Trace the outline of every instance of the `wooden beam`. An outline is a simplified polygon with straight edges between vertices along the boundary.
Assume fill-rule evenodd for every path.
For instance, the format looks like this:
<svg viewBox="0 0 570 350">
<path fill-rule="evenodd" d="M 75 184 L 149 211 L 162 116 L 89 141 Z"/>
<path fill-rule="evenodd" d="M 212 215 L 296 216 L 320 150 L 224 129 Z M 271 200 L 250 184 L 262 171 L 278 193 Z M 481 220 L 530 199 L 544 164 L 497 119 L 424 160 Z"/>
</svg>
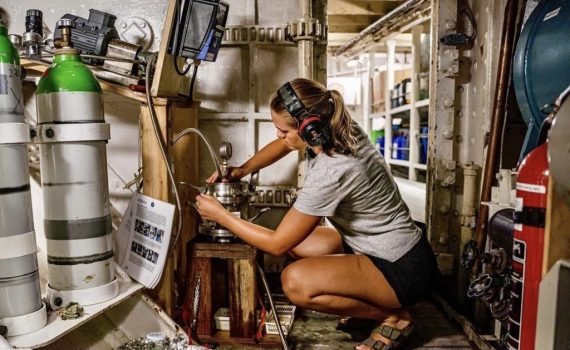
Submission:
<svg viewBox="0 0 570 350">
<path fill-rule="evenodd" d="M 570 209 L 564 200 L 559 196 L 554 187 L 554 179 L 550 177 L 548 186 L 546 219 L 545 230 L 545 243 L 543 255 L 543 277 L 559 259 L 570 258 L 570 231 L 568 228 L 568 223 L 570 220 Z"/>
<path fill-rule="evenodd" d="M 228 260 L 229 288 L 230 333 L 230 337 L 243 338 L 251 338 L 255 335 L 256 329 L 256 305 L 257 297 L 255 259 L 232 259 Z"/>
<path fill-rule="evenodd" d="M 328 15 L 345 14 L 355 15 L 360 14 L 367 14 L 382 15 L 390 11 L 399 5 L 397 2 L 388 3 L 384 1 L 364 1 L 342 0 L 336 0 L 332 1 L 329 1 L 327 11 Z"/>
<path fill-rule="evenodd" d="M 382 16 L 373 14 L 369 15 L 332 15 L 328 14 L 328 21 L 329 27 L 350 26 L 354 26 L 363 25 L 368 26 L 380 18 Z"/>
<path fill-rule="evenodd" d="M 172 147 L 171 151 L 174 167 L 174 175 L 182 206 L 182 210 L 183 224 L 181 236 L 176 247 L 177 255 L 180 259 L 176 267 L 179 278 L 177 281 L 178 288 L 186 285 L 186 279 L 188 266 L 187 251 L 188 242 L 192 240 L 197 233 L 200 220 L 199 215 L 188 202 L 193 201 L 198 192 L 188 185 L 181 184 L 181 182 L 197 185 L 200 183 L 198 167 L 199 163 L 199 150 L 198 145 L 199 141 L 196 134 L 191 133 L 181 138 Z M 176 135 L 185 129 L 198 127 L 198 114 L 199 102 L 186 102 L 172 103 L 170 110 L 172 126 L 172 136 Z"/>
<path fill-rule="evenodd" d="M 143 174 L 143 193 L 146 195 L 162 201 L 169 202 L 170 196 L 170 189 L 167 172 L 166 164 L 161 156 L 160 145 L 155 135 L 149 111 L 146 105 L 141 104 L 141 135 Z M 173 272 L 174 268 L 174 258 L 172 253 L 167 259 L 161 281 L 151 294 L 165 310 L 167 314 L 172 315 L 174 304 L 173 296 L 172 292 L 174 288 Z M 170 139 L 167 126 L 169 125 L 168 116 L 167 105 L 155 105 L 156 112 L 161 135 L 165 141 Z M 173 232 L 177 229 L 173 226 Z"/>
<path fill-rule="evenodd" d="M 155 97 L 177 97 L 182 83 L 184 81 L 185 77 L 178 75 L 175 69 L 173 56 L 167 53 L 171 35 L 173 32 L 173 24 L 175 20 L 176 0 L 170 0 L 164 25 L 161 38 L 161 42 L 151 89 L 151 94 Z M 183 66 L 183 60 L 179 57 L 178 60 L 179 67 Z"/>
</svg>

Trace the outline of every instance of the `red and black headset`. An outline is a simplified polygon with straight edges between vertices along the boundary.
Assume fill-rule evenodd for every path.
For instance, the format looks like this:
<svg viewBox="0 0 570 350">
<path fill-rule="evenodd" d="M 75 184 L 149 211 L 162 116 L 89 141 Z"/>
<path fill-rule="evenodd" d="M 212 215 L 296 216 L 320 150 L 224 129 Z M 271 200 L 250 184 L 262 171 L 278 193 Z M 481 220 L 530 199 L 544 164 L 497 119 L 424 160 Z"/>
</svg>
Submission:
<svg viewBox="0 0 570 350">
<path fill-rule="evenodd" d="M 291 116 L 292 116 L 297 120 L 298 124 L 297 131 L 301 138 L 311 146 L 320 146 L 328 144 L 330 141 L 330 129 L 327 123 L 322 121 L 320 115 L 308 112 L 301 100 L 298 97 L 290 83 L 288 81 L 278 89 L 277 94 L 283 100 L 283 104 Z"/>
</svg>

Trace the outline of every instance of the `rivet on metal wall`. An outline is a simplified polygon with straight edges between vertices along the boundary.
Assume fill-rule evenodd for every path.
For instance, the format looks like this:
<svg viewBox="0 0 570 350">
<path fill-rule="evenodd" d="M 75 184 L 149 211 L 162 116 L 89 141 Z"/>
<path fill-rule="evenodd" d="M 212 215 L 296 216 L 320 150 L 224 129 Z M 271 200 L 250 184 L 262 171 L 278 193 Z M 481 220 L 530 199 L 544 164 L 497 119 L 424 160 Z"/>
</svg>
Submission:
<svg viewBox="0 0 570 350">
<path fill-rule="evenodd" d="M 456 22 L 452 20 L 447 20 L 445 23 L 445 28 L 448 30 L 452 30 L 456 28 Z"/>
<path fill-rule="evenodd" d="M 453 131 L 448 129 L 444 129 L 442 133 L 442 136 L 446 139 L 452 139 L 454 135 L 453 136 Z"/>
<path fill-rule="evenodd" d="M 456 60 L 459 58 L 459 54 L 458 50 L 446 50 L 445 52 L 451 59 Z"/>
<path fill-rule="evenodd" d="M 452 107 L 454 104 L 454 103 L 453 99 L 447 98 L 444 101 L 444 106 L 448 107 Z"/>
<path fill-rule="evenodd" d="M 455 184 L 456 180 L 454 175 L 450 175 L 446 176 L 442 183 L 442 186 L 448 187 Z"/>
</svg>

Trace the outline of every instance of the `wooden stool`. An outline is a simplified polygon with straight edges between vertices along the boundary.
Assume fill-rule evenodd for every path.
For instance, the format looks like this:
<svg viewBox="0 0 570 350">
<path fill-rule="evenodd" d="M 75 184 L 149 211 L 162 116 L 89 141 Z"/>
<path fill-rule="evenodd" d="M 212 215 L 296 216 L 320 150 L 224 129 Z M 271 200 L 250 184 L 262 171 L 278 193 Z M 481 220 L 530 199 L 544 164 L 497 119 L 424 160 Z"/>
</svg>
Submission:
<svg viewBox="0 0 570 350">
<path fill-rule="evenodd" d="M 258 250 L 244 243 L 229 244 L 207 243 L 191 243 L 188 281 L 189 305 L 193 305 L 196 283 L 200 278 L 200 287 L 197 325 L 196 330 L 200 339 L 207 341 L 214 341 L 222 344 L 224 339 L 230 342 L 248 343 L 252 342 L 257 330 L 256 314 L 257 292 L 257 271 L 255 266 L 258 255 Z M 217 308 L 226 301 L 229 307 L 230 325 L 229 336 L 223 332 L 214 333 L 214 314 Z M 227 267 L 227 281 L 218 279 L 220 272 L 224 273 Z"/>
</svg>

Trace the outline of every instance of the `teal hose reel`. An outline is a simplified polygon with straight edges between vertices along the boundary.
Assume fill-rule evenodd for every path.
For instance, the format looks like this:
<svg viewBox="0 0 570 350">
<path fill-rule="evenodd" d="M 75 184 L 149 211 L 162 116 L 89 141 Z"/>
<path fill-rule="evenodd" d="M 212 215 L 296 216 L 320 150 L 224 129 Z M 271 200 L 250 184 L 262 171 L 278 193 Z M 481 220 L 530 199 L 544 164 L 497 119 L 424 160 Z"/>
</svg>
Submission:
<svg viewBox="0 0 570 350">
<path fill-rule="evenodd" d="M 539 138 L 541 126 L 549 111 L 549 107 L 566 87 L 570 86 L 570 1 L 564 0 L 543 0 L 536 7 L 525 24 L 516 47 L 513 65 L 513 79 L 518 104 L 524 120 L 527 124 L 528 128 L 521 153 L 521 159 L 536 146 Z"/>
</svg>

